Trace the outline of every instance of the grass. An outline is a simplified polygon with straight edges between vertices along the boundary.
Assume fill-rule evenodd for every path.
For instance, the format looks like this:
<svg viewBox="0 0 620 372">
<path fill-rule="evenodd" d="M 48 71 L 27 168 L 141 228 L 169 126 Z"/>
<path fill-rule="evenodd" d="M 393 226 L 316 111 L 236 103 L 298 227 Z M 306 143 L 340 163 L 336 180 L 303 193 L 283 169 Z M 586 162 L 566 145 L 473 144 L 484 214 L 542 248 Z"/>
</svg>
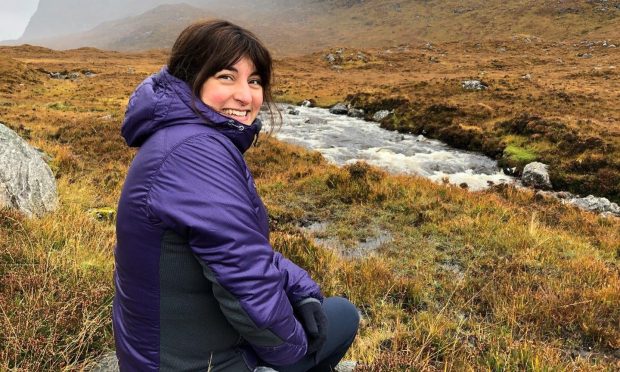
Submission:
<svg viewBox="0 0 620 372">
<path fill-rule="evenodd" d="M 514 145 L 508 145 L 504 150 L 504 156 L 509 158 L 510 161 L 515 162 L 520 165 L 523 166 L 529 163 L 537 160 L 537 154 L 532 151 L 522 147 Z"/>
<path fill-rule="evenodd" d="M 357 305 L 363 315 L 360 333 L 346 358 L 359 361 L 358 371 L 465 370 L 521 371 L 614 370 L 619 369 L 620 331 L 620 220 L 604 218 L 537 196 L 532 192 L 504 186 L 476 193 L 414 177 L 391 175 L 360 162 L 341 168 L 328 164 L 320 155 L 271 139 L 248 152 L 247 160 L 269 213 L 273 247 L 309 271 L 328 295 L 346 296 Z M 40 219 L 27 219 L 9 210 L 0 210 L 0 330 L 0 370 L 77 370 L 89 368 L 104 353 L 113 347 L 111 316 L 114 227 L 113 217 L 97 218 L 97 210 L 112 216 L 132 154 L 118 134 L 124 106 L 121 100 L 91 98 L 120 96 L 143 78 L 142 74 L 121 75 L 130 64 L 140 71 L 157 71 L 157 60 L 118 56 L 120 60 L 93 67 L 102 74 L 79 83 L 46 80 L 47 89 L 33 94 L 39 83 L 25 83 L 0 98 L 17 104 L 0 107 L 1 119 L 17 129 L 21 123 L 30 132 L 31 142 L 49 154 L 58 182 L 60 209 Z M 384 234 L 392 239 L 362 256 L 349 255 L 360 243 Z M 45 106 L 49 103 L 70 101 L 76 110 L 60 111 Z M 317 233 L 302 228 L 313 222 L 325 223 L 325 230 Z M 81 68 L 78 57 L 73 68 Z"/>
</svg>

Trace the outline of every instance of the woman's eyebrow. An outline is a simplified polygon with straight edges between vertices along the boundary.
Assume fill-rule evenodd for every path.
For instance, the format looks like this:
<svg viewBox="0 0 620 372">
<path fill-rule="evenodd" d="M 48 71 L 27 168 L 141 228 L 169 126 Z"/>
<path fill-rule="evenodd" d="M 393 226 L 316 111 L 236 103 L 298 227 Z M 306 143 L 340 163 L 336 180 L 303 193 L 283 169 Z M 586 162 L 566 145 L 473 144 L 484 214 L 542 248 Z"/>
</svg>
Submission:
<svg viewBox="0 0 620 372">
<path fill-rule="evenodd" d="M 238 73 L 238 71 L 234 66 L 230 66 L 225 68 L 222 70 L 227 70 L 232 71 L 236 73 Z M 249 75 L 251 76 L 255 75 L 260 76 L 260 73 L 256 70 L 255 70 Z"/>
</svg>

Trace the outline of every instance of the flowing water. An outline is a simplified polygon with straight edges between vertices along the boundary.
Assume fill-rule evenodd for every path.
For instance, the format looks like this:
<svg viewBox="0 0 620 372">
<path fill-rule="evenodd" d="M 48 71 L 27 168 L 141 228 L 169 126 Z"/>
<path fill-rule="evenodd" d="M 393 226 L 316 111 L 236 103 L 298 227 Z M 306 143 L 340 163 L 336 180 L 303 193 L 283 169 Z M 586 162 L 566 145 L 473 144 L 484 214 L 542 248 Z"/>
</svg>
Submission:
<svg viewBox="0 0 620 372">
<path fill-rule="evenodd" d="M 438 141 L 419 136 L 398 133 L 380 128 L 379 124 L 348 116 L 331 114 L 328 109 L 301 107 L 280 106 L 283 116 L 282 126 L 275 133 L 275 137 L 283 141 L 318 151 L 327 159 L 335 164 L 342 165 L 362 160 L 368 163 L 382 168 L 394 173 L 416 174 L 438 182 L 445 180 L 456 185 L 466 184 L 471 191 L 484 189 L 494 184 L 515 182 L 514 178 L 506 175 L 498 167 L 496 161 L 479 154 L 452 148 Z M 269 130 L 269 120 L 263 115 L 266 129 Z M 289 113 L 292 108 L 297 111 L 297 116 Z"/>
</svg>

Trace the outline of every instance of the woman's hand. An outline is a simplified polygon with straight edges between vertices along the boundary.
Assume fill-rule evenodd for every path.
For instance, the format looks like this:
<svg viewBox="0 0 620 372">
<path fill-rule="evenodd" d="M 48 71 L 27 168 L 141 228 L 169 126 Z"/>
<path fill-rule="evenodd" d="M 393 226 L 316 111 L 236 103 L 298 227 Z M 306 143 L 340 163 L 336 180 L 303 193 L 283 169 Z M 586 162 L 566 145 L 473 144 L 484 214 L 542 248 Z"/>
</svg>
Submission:
<svg viewBox="0 0 620 372">
<path fill-rule="evenodd" d="M 325 343 L 327 336 L 327 328 L 328 320 L 320 302 L 312 297 L 307 299 L 303 300 L 295 307 L 295 311 L 299 320 L 303 326 L 308 337 L 308 349 L 306 354 L 319 353 Z"/>
</svg>

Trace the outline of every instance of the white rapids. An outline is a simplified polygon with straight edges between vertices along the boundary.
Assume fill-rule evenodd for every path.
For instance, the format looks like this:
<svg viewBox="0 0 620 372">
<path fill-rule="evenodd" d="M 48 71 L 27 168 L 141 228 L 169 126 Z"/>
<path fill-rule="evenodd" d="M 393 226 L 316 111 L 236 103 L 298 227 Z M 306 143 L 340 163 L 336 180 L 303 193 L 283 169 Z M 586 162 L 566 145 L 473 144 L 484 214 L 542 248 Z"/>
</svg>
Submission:
<svg viewBox="0 0 620 372">
<path fill-rule="evenodd" d="M 274 131 L 275 137 L 283 141 L 318 151 L 328 160 L 339 165 L 363 161 L 391 172 L 420 175 L 436 182 L 446 181 L 458 185 L 467 184 L 468 189 L 473 191 L 485 189 L 494 184 L 514 183 L 515 179 L 504 174 L 498 167 L 496 161 L 479 154 L 452 148 L 439 141 L 428 139 L 421 135 L 402 134 L 380 128 L 378 123 L 341 115 L 332 114 L 326 109 L 282 105 L 280 108 L 283 118 L 282 126 Z M 270 130 L 270 122 L 264 113 L 261 117 L 265 124 L 266 130 Z M 298 115 L 288 114 L 291 108 L 299 111 Z"/>
</svg>

